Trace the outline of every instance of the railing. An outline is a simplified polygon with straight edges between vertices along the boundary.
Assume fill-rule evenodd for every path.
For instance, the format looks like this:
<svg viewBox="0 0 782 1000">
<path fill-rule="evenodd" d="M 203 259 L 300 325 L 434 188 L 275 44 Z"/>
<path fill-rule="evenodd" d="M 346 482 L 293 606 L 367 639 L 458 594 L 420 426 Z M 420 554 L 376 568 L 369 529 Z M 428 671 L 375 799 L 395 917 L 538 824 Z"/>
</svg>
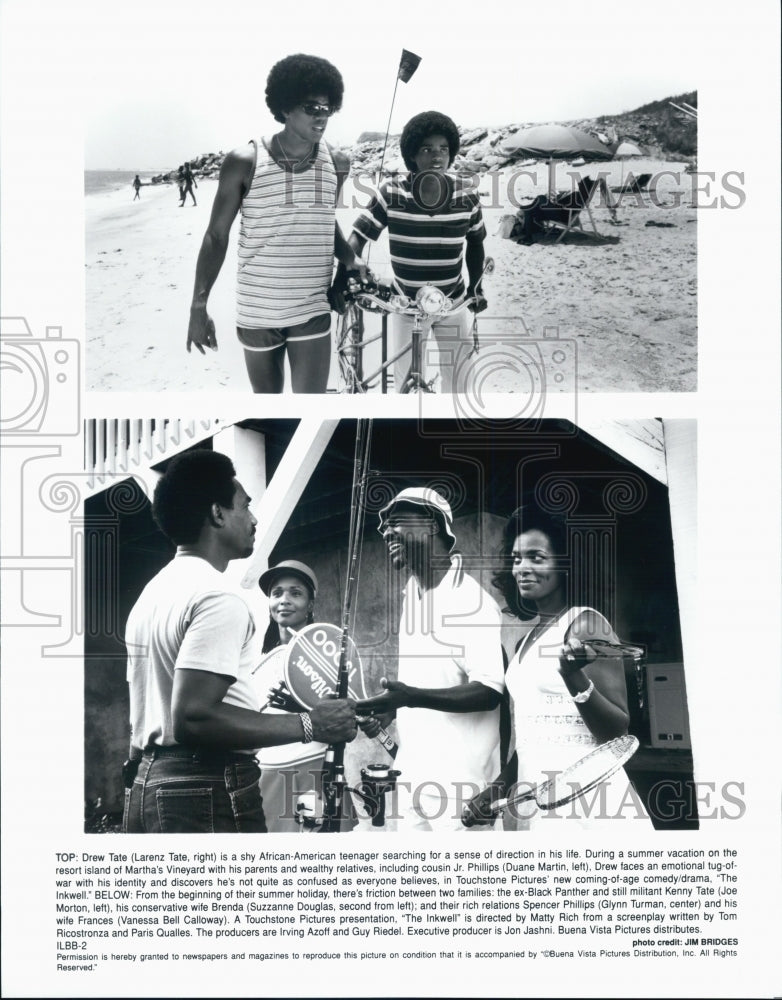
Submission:
<svg viewBox="0 0 782 1000">
<path fill-rule="evenodd" d="M 84 458 L 88 488 L 98 490 L 114 483 L 119 479 L 139 473 L 144 479 L 151 467 L 217 433 L 222 428 L 219 420 L 201 420 L 153 419 L 109 419 L 85 421 L 85 453 Z"/>
</svg>

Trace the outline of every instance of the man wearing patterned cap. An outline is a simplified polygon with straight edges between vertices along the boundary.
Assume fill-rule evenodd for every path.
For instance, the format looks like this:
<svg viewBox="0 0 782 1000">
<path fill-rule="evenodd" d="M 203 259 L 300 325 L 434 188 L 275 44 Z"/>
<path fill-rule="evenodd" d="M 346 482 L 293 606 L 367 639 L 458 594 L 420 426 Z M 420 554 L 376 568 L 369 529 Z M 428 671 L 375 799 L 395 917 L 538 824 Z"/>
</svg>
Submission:
<svg viewBox="0 0 782 1000">
<path fill-rule="evenodd" d="M 406 488 L 380 511 L 380 530 L 394 568 L 410 572 L 404 590 L 399 636 L 399 664 L 397 681 L 385 680 L 383 694 L 356 704 L 358 714 L 396 712 L 400 749 L 396 762 L 401 772 L 400 801 L 405 829 L 455 831 L 464 829 L 460 823 L 461 806 L 471 787 L 482 788 L 494 778 L 493 766 L 499 762 L 499 706 L 505 682 L 500 637 L 501 613 L 495 601 L 464 569 L 456 545 L 451 507 L 437 491 L 429 488 Z"/>
</svg>

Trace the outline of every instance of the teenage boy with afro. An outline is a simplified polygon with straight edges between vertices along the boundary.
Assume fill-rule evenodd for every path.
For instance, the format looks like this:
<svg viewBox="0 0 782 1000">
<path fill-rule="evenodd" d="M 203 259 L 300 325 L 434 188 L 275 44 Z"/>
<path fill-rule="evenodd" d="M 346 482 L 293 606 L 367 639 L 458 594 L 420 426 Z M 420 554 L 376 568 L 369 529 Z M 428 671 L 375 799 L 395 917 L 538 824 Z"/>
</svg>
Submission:
<svg viewBox="0 0 782 1000">
<path fill-rule="evenodd" d="M 241 212 L 237 284 L 237 333 L 244 350 L 248 373 L 254 392 L 283 392 L 284 358 L 288 354 L 293 392 L 325 392 L 331 357 L 329 290 L 335 256 L 348 269 L 366 270 L 340 231 L 335 216 L 336 199 L 350 167 L 347 158 L 330 150 L 323 138 L 330 116 L 342 108 L 343 80 L 338 70 L 325 59 L 297 53 L 278 62 L 267 76 L 266 105 L 283 128 L 270 137 L 262 137 L 232 151 L 224 159 L 210 221 L 199 252 L 186 347 L 217 349 L 215 326 L 207 311 L 208 296 L 224 262 L 230 230 L 237 213 Z"/>
<path fill-rule="evenodd" d="M 469 306 L 474 313 L 486 308 L 487 302 L 476 290 L 483 270 L 485 229 L 477 193 L 459 184 L 458 179 L 447 172 L 459 150 L 460 142 L 457 126 L 449 117 L 434 110 L 416 115 L 404 126 L 399 148 L 410 174 L 392 177 L 382 183 L 369 205 L 356 219 L 349 241 L 356 254 L 360 253 L 367 240 L 376 240 L 384 228 L 388 227 L 391 262 L 397 283 L 404 294 L 414 299 L 422 285 L 433 284 L 455 302 L 475 295 L 477 301 Z M 453 392 L 457 372 L 462 386 L 466 359 L 470 352 L 471 321 L 466 309 L 458 309 L 432 325 L 432 331 L 440 349 L 442 392 Z M 395 355 L 410 341 L 413 317 L 392 314 L 389 326 L 390 354 Z M 408 352 L 394 364 L 394 380 L 398 392 L 402 387 L 410 366 L 410 356 Z M 467 265 L 468 283 L 466 290 L 462 274 L 463 260 Z"/>
</svg>

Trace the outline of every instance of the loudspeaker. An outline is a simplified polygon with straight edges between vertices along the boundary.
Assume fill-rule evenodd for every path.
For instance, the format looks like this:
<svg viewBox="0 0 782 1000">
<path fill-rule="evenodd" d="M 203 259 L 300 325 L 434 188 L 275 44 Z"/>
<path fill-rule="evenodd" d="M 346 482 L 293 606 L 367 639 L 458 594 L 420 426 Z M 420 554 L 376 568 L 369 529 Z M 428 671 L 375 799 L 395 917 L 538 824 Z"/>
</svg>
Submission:
<svg viewBox="0 0 782 1000">
<path fill-rule="evenodd" d="M 666 663 L 646 665 L 646 675 L 651 743 L 652 747 L 674 749 L 691 749 L 683 663 Z"/>
</svg>

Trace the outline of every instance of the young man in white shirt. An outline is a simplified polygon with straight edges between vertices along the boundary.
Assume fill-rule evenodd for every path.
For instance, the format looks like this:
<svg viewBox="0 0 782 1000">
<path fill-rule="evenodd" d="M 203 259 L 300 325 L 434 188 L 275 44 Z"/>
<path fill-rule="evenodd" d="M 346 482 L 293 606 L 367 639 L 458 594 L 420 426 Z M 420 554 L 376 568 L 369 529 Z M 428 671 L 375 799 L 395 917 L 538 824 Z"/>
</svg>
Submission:
<svg viewBox="0 0 782 1000">
<path fill-rule="evenodd" d="M 254 622 L 244 599 L 226 586 L 221 576 L 230 561 L 252 555 L 257 521 L 249 509 L 250 498 L 237 480 L 230 458 L 204 448 L 176 455 L 156 485 L 152 513 L 162 531 L 178 547 L 174 559 L 149 582 L 131 611 L 126 628 L 130 697 L 131 751 L 125 774 L 126 794 L 123 827 L 126 832 L 266 832 L 254 753 L 261 747 L 316 740 L 328 743 L 355 738 L 356 729 L 354 705 L 349 701 L 324 701 L 310 712 L 280 716 L 261 715 L 259 696 L 252 683 Z"/>
</svg>

